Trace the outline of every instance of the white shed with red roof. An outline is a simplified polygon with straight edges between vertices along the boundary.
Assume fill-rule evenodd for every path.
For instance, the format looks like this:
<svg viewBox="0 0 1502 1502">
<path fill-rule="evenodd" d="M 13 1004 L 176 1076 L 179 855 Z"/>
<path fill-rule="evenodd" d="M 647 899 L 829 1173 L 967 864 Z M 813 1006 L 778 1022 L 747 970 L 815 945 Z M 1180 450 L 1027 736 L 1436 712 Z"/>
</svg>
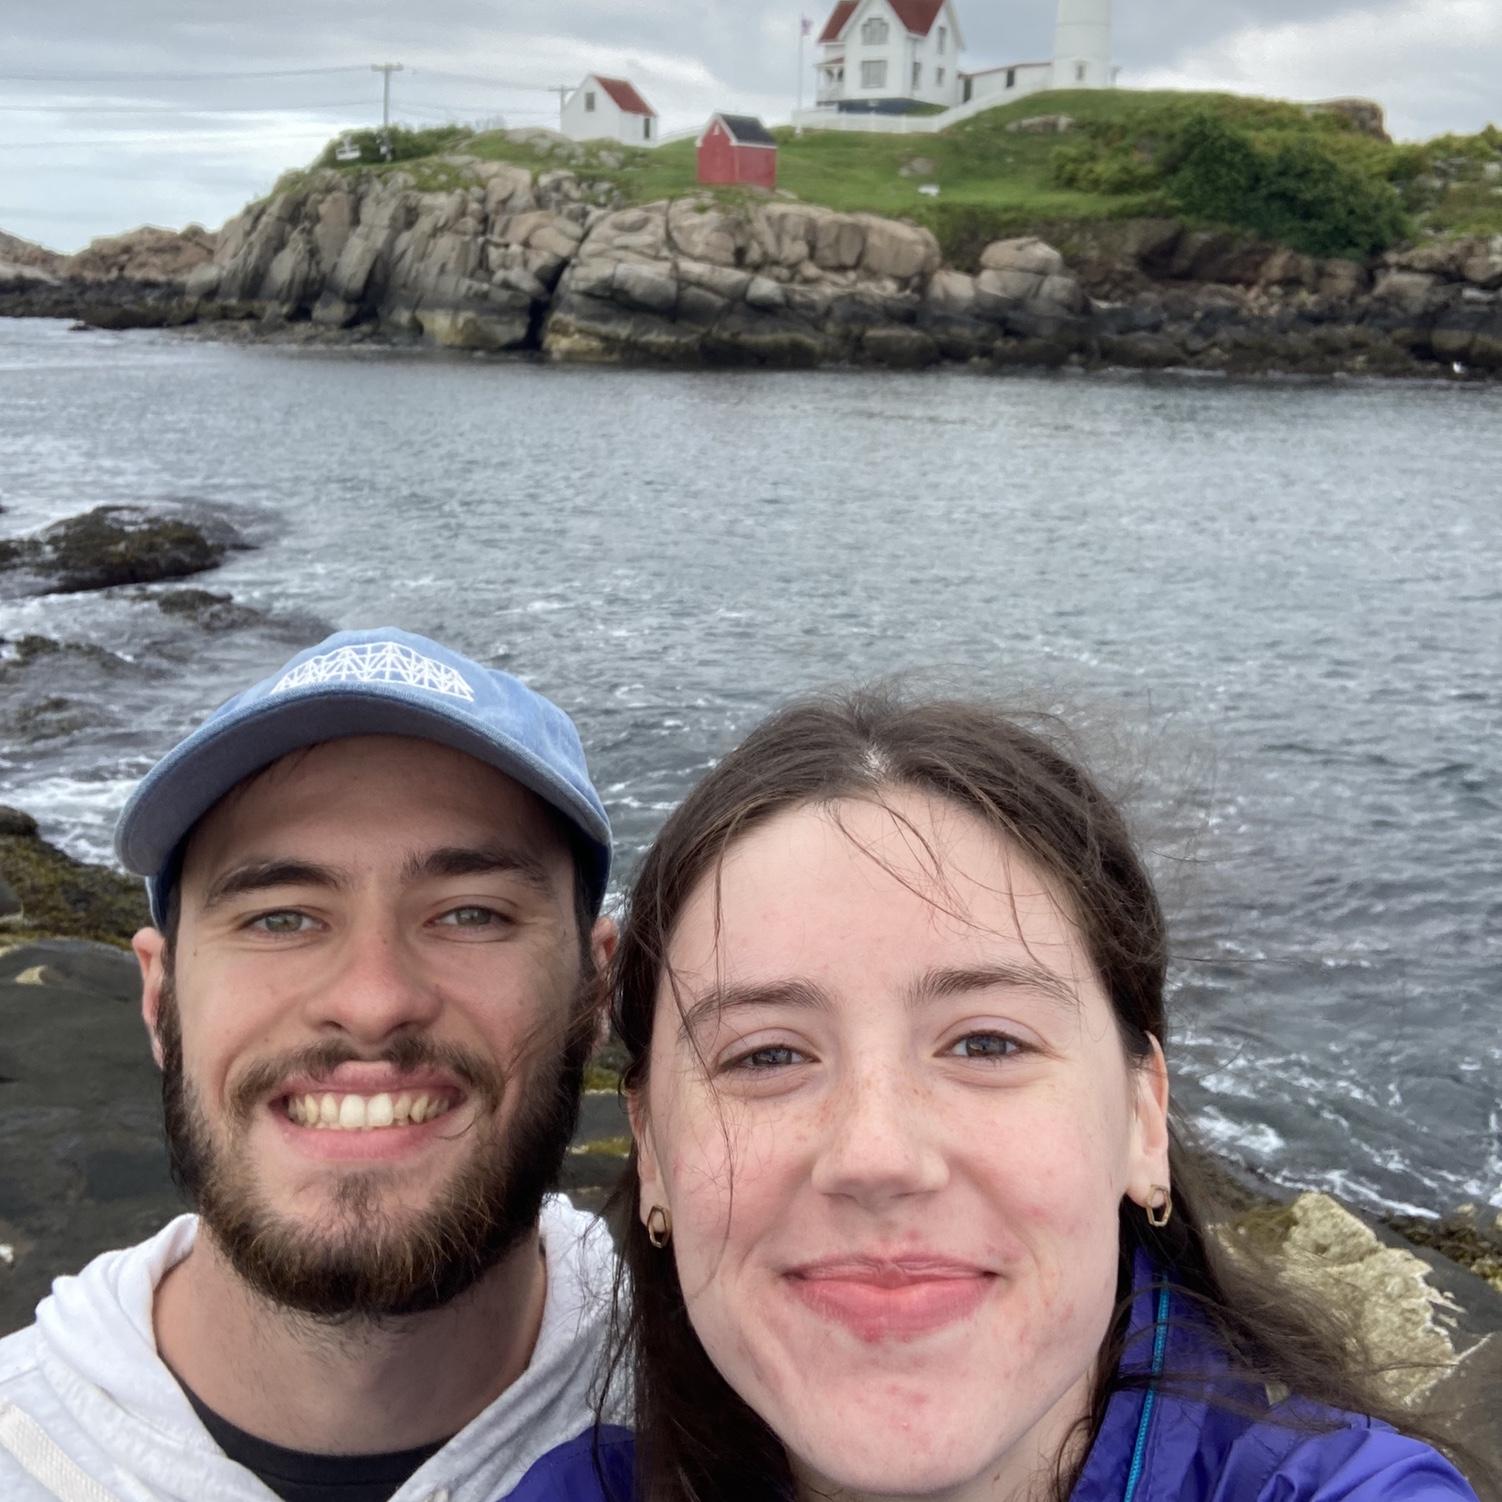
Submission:
<svg viewBox="0 0 1502 1502">
<path fill-rule="evenodd" d="M 575 140 L 604 139 L 636 146 L 654 146 L 658 134 L 657 113 L 645 100 L 637 88 L 629 80 L 590 74 L 563 104 L 561 126 L 564 135 Z"/>
</svg>

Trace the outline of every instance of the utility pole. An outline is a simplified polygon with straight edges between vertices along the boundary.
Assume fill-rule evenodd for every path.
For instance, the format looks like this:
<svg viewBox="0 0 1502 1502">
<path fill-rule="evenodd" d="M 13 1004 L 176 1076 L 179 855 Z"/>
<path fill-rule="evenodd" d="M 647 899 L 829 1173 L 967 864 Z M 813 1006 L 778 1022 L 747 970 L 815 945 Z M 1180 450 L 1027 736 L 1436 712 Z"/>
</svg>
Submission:
<svg viewBox="0 0 1502 1502">
<path fill-rule="evenodd" d="M 389 114 L 391 75 L 395 72 L 404 70 L 403 65 L 399 63 L 371 64 L 372 71 L 383 73 L 383 131 L 389 131 Z"/>
<path fill-rule="evenodd" d="M 559 96 L 560 122 L 561 128 L 563 112 L 568 96 L 575 91 L 570 86 L 551 86 L 546 90 Z"/>
</svg>

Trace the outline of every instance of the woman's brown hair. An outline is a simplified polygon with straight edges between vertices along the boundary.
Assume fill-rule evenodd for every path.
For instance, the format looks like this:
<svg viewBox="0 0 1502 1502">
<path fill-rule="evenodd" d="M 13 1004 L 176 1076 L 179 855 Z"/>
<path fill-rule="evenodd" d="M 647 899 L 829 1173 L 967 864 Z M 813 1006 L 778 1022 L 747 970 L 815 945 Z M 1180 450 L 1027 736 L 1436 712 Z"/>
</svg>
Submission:
<svg viewBox="0 0 1502 1502">
<path fill-rule="evenodd" d="M 674 928 L 686 902 L 741 836 L 783 811 L 912 789 L 947 800 L 980 818 L 1054 880 L 1112 1006 L 1127 1058 L 1141 1062 L 1166 1034 L 1167 929 L 1159 901 L 1121 811 L 1086 771 L 1056 722 L 1025 723 L 982 701 L 921 700 L 885 687 L 796 702 L 769 718 L 705 777 L 665 823 L 634 879 L 614 965 L 612 1023 L 626 1054 L 623 1089 L 644 1092 L 656 1004 Z M 717 1373 L 692 1329 L 671 1254 L 653 1248 L 637 1213 L 638 1175 L 634 1150 L 614 1202 L 623 1248 L 611 1368 L 627 1372 L 634 1388 L 638 1502 L 766 1502 L 795 1495 L 783 1445 Z M 1397 1415 L 1352 1370 L 1352 1333 L 1248 1259 L 1229 1263 L 1206 1235 L 1206 1196 L 1182 1124 L 1175 1121 L 1170 1151 L 1175 1214 L 1166 1228 L 1154 1229 L 1137 1206 L 1124 1203 L 1120 1216 L 1119 1303 L 1097 1369 L 1084 1438 L 1093 1440 L 1114 1391 L 1143 1381 L 1118 1374 L 1131 1296 L 1131 1269 L 1139 1247 L 1171 1273 L 1179 1304 L 1197 1310 L 1243 1384 L 1289 1391 L 1327 1407 L 1377 1416 L 1413 1433 L 1412 1415 Z M 1057 1497 L 1067 1498 L 1089 1445 L 1068 1446 L 1055 1472 Z M 1194 1386 L 1195 1373 L 1169 1373 L 1166 1378 Z"/>
</svg>

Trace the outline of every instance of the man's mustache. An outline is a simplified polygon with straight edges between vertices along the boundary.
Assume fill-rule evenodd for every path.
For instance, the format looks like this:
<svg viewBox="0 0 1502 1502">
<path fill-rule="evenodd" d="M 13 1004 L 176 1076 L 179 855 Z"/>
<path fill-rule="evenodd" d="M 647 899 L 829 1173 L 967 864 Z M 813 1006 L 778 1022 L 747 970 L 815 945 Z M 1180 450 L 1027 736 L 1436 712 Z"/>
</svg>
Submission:
<svg viewBox="0 0 1502 1502">
<path fill-rule="evenodd" d="M 347 1063 L 380 1063 L 404 1074 L 427 1068 L 453 1074 L 492 1111 L 498 1106 L 506 1088 L 506 1075 L 484 1056 L 457 1045 L 440 1043 L 417 1034 L 399 1035 L 378 1050 L 359 1049 L 345 1038 L 332 1038 L 251 1063 L 228 1091 L 230 1114 L 243 1125 L 284 1080 L 296 1075 L 321 1079 Z"/>
</svg>

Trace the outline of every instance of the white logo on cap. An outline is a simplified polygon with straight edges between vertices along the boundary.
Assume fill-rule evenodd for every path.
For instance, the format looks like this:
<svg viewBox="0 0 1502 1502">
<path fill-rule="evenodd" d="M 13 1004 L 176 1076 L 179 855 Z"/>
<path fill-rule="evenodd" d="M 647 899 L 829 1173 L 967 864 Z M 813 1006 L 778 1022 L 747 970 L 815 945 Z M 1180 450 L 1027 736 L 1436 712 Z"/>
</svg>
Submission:
<svg viewBox="0 0 1502 1502">
<path fill-rule="evenodd" d="M 286 673 L 270 691 L 274 694 L 297 689 L 344 682 L 375 683 L 395 683 L 471 702 L 476 698 L 469 684 L 456 670 L 411 649 L 394 643 L 373 643 L 359 646 L 346 646 L 308 660 Z"/>
</svg>

